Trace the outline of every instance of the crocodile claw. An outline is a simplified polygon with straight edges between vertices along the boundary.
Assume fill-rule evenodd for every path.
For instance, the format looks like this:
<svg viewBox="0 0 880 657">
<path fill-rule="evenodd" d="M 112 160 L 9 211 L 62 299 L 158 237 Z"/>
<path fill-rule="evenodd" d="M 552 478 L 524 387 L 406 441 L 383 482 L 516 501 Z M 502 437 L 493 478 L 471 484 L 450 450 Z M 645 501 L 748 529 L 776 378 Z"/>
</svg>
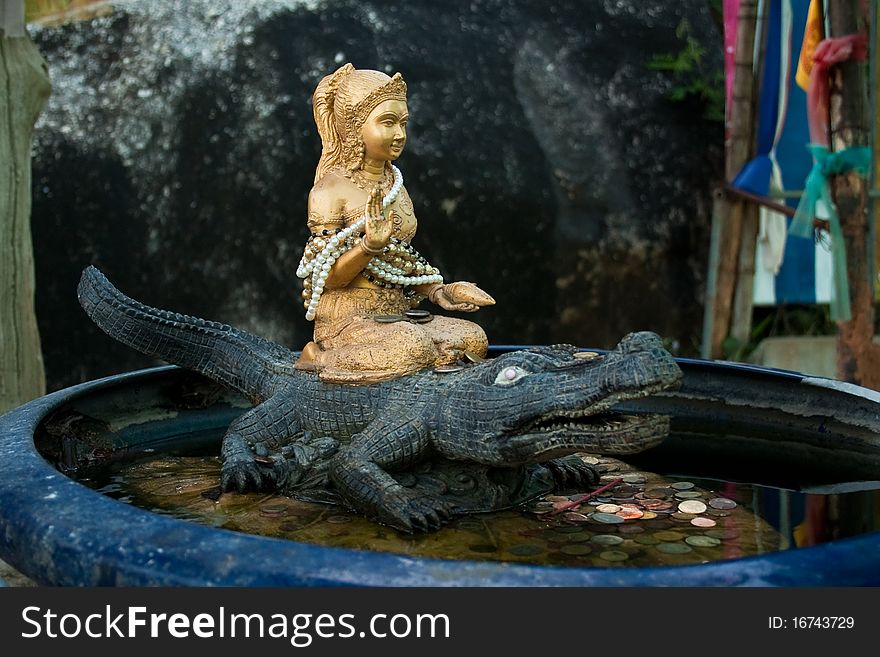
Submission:
<svg viewBox="0 0 880 657">
<path fill-rule="evenodd" d="M 570 456 L 551 460 L 545 463 L 551 474 L 558 490 L 573 488 L 593 487 L 599 482 L 600 476 L 597 470 L 577 456 Z"/>
<path fill-rule="evenodd" d="M 400 489 L 394 497 L 388 500 L 385 506 L 379 510 L 378 520 L 403 532 L 411 533 L 432 531 L 438 529 L 450 520 L 452 514 L 452 510 L 449 504 L 439 499 L 427 496 L 416 495 Z"/>
<path fill-rule="evenodd" d="M 266 489 L 269 482 L 264 475 L 264 470 L 248 455 L 244 455 L 229 457 L 224 461 L 221 471 L 221 491 L 226 492 L 233 491 L 243 493 L 249 491 L 261 491 Z"/>
</svg>

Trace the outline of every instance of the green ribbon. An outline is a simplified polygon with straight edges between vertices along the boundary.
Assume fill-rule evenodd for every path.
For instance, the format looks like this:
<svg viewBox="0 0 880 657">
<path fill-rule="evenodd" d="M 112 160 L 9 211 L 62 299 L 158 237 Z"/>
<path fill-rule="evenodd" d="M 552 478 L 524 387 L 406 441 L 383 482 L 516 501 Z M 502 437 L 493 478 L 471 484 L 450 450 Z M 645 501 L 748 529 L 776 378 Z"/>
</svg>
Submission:
<svg viewBox="0 0 880 657">
<path fill-rule="evenodd" d="M 832 198 L 829 183 L 829 176 L 855 171 L 862 176 L 868 176 L 871 164 L 871 149 L 867 147 L 853 147 L 832 153 L 827 146 L 812 144 L 807 146 L 814 158 L 814 165 L 806 180 L 804 191 L 789 229 L 789 233 L 794 236 L 812 239 L 814 232 L 814 220 L 817 201 L 823 201 L 828 212 L 828 220 L 831 236 L 831 249 L 833 268 L 833 293 L 830 306 L 832 321 L 847 321 L 851 319 L 851 307 L 847 275 L 846 252 L 844 239 L 837 210 Z"/>
</svg>

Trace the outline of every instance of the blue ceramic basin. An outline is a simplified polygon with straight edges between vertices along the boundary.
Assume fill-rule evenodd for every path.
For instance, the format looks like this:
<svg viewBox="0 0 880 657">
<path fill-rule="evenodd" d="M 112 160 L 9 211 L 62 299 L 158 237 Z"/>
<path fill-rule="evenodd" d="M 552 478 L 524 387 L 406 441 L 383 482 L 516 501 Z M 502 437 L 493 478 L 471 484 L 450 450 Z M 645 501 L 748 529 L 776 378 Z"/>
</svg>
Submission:
<svg viewBox="0 0 880 657">
<path fill-rule="evenodd" d="M 228 395 L 205 403 L 180 403 L 203 379 L 176 367 L 161 367 L 115 376 L 57 391 L 0 416 L 0 557 L 39 583 L 51 585 L 318 586 L 835 586 L 880 585 L 880 531 L 812 547 L 699 565 L 640 568 L 578 568 L 430 559 L 305 544 L 211 528 L 148 512 L 106 497 L 74 481 L 46 460 L 37 446 L 63 455 L 63 438 L 45 433 L 46 422 L 74 409 L 118 429 L 107 452 L 161 450 L 197 432 L 219 434 L 246 406 Z M 793 479 L 825 483 L 880 480 L 880 395 L 864 388 L 793 373 L 726 363 L 679 359 L 685 375 L 681 389 L 629 405 L 672 415 L 674 434 L 657 451 L 657 458 L 669 460 L 684 454 L 703 463 L 747 468 L 756 462 L 774 471 L 792 473 Z M 495 354 L 510 349 L 496 346 Z"/>
</svg>

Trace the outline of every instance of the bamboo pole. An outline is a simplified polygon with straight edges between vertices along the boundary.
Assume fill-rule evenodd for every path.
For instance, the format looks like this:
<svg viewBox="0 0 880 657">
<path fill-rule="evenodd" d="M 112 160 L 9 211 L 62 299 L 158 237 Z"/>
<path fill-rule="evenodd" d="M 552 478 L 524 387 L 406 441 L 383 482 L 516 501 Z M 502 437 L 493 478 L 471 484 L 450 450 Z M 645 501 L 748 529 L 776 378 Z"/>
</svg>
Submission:
<svg viewBox="0 0 880 657">
<path fill-rule="evenodd" d="M 34 309 L 35 274 L 30 226 L 31 191 L 31 175 L 30 158 L 32 133 L 35 122 L 49 95 L 51 90 L 45 63 L 28 36 L 10 37 L 5 29 L 0 36 L 0 176 L 0 413 L 43 394 L 45 390 L 45 378 L 38 330 Z"/>
<path fill-rule="evenodd" d="M 730 134 L 726 149 L 725 168 L 725 181 L 730 182 L 753 154 L 754 146 L 755 81 L 754 70 L 754 50 L 757 21 L 757 0 L 741 0 L 737 22 L 736 62 L 730 121 Z M 717 263 L 713 298 L 707 298 L 706 312 L 708 319 L 704 321 L 704 336 L 710 336 L 708 349 L 703 345 L 703 354 L 713 358 L 722 355 L 722 343 L 729 333 L 738 272 L 740 268 L 741 237 L 746 216 L 746 203 L 742 200 L 725 200 L 726 211 L 720 213 L 720 226 L 713 228 L 713 234 L 717 236 L 718 244 L 710 246 L 710 250 L 717 249 Z"/>
<path fill-rule="evenodd" d="M 880 355 L 874 343 L 873 270 L 870 218 L 867 210 L 869 181 L 854 172 L 834 176 L 831 182 L 832 193 L 838 210 L 846 248 L 848 276 L 852 306 L 852 320 L 838 323 L 837 356 L 837 375 L 839 379 L 880 390 Z M 848 61 L 832 67 L 829 72 L 831 136 L 833 150 L 837 151 L 853 146 L 864 146 L 870 144 L 870 131 L 867 95 L 867 68 L 865 62 Z M 829 0 L 827 6 L 829 35 L 833 37 L 867 31 L 867 17 L 863 12 L 865 6 L 862 0 Z"/>
</svg>

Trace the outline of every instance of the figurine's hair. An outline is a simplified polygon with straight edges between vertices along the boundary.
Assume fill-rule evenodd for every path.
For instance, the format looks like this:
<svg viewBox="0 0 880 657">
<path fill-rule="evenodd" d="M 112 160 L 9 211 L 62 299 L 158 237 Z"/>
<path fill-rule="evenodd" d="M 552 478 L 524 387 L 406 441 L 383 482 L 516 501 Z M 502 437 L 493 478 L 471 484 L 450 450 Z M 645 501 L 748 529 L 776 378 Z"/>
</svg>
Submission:
<svg viewBox="0 0 880 657">
<path fill-rule="evenodd" d="M 316 170 L 315 184 L 333 168 L 341 165 L 350 170 L 357 169 L 361 165 L 364 155 L 364 146 L 360 133 L 360 129 L 370 112 L 380 103 L 388 99 L 406 100 L 406 84 L 398 72 L 392 78 L 382 72 L 371 70 L 358 70 L 348 63 L 321 80 L 313 95 L 313 113 L 322 141 L 322 153 Z"/>
</svg>

